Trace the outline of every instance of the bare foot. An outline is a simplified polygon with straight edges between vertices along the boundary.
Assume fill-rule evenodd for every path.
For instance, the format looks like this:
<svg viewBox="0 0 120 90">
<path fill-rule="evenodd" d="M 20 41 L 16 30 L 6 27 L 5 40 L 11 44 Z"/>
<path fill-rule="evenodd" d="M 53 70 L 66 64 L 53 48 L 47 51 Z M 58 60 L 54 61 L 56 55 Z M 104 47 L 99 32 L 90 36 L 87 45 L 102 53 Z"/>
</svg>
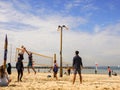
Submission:
<svg viewBox="0 0 120 90">
<path fill-rule="evenodd" d="M 36 75 L 36 70 L 35 73 Z"/>
</svg>

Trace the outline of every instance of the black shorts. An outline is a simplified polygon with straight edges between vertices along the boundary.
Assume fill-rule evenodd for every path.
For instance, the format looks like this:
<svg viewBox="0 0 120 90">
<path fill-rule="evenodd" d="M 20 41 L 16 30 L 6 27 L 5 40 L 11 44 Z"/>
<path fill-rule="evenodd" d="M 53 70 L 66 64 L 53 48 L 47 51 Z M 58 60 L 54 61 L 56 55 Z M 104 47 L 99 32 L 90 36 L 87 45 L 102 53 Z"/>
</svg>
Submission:
<svg viewBox="0 0 120 90">
<path fill-rule="evenodd" d="M 31 63 L 30 61 L 28 64 L 28 67 L 32 67 L 33 65 L 32 61 Z"/>
<path fill-rule="evenodd" d="M 77 74 L 78 71 L 78 74 L 81 74 L 81 69 L 74 69 L 74 74 Z"/>
<path fill-rule="evenodd" d="M 17 69 L 18 74 L 19 73 L 23 73 L 23 70 L 21 69 Z"/>
</svg>

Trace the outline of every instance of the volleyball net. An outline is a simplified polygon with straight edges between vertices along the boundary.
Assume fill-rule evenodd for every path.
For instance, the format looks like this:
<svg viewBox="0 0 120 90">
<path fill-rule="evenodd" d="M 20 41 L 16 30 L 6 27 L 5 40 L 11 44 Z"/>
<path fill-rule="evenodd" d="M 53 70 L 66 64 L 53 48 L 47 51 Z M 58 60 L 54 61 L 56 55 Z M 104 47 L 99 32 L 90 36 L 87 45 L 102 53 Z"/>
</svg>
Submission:
<svg viewBox="0 0 120 90">
<path fill-rule="evenodd" d="M 37 53 L 35 52 L 29 51 L 27 51 L 32 53 L 33 61 L 33 65 L 39 67 L 49 67 L 53 66 L 53 63 L 56 58 L 56 54 L 52 55 L 54 56 L 49 56 Z M 27 66 L 28 64 L 29 59 L 28 58 L 28 54 L 26 53 L 24 53 L 24 61 L 23 59 L 24 66 Z M 16 60 L 17 62 L 18 56 L 19 51 L 20 53 L 21 48 L 16 48 L 15 62 Z"/>
</svg>

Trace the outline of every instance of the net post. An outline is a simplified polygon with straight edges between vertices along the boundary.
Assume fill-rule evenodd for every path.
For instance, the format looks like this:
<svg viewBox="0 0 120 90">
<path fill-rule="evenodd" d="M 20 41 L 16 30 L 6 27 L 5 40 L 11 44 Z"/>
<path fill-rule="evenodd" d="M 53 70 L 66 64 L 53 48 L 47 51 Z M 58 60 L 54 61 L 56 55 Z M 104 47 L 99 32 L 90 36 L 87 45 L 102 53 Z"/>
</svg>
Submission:
<svg viewBox="0 0 120 90">
<path fill-rule="evenodd" d="M 56 54 L 54 54 L 54 58 L 53 61 L 56 60 Z"/>
</svg>

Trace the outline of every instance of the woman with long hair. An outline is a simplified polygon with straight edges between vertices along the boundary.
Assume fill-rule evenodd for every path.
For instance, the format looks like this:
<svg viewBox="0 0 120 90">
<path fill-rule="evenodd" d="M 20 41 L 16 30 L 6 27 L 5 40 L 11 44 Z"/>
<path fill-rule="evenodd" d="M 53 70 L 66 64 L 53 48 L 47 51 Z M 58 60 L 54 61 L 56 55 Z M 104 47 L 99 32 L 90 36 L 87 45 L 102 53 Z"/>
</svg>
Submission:
<svg viewBox="0 0 120 90">
<path fill-rule="evenodd" d="M 3 66 L 1 66 L 0 69 L 0 86 L 8 86 L 8 85 L 11 81 L 8 76 L 8 75 L 5 71 Z"/>
</svg>

